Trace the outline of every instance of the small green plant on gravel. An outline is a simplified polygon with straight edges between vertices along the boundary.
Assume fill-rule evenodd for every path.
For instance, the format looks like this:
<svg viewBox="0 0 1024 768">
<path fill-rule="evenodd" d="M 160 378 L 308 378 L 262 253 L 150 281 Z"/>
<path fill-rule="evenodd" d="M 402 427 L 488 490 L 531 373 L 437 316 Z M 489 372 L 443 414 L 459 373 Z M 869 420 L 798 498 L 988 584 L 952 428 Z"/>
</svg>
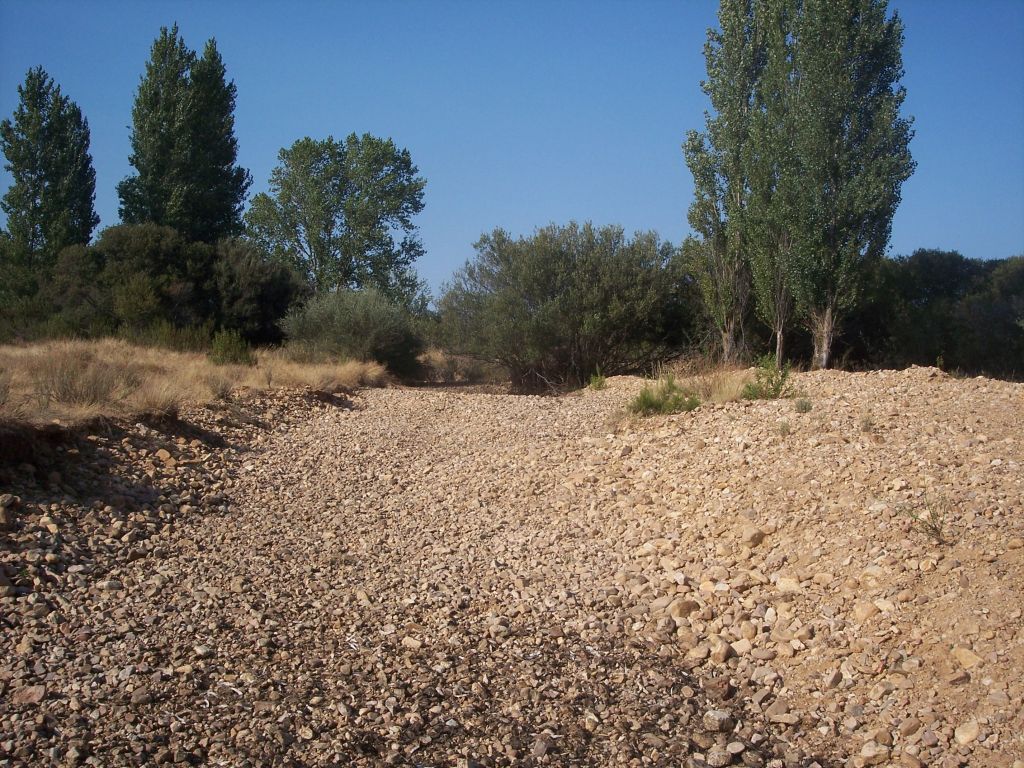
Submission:
<svg viewBox="0 0 1024 768">
<path fill-rule="evenodd" d="M 858 420 L 858 425 L 861 432 L 866 433 L 872 433 L 875 428 L 875 423 L 873 417 L 868 413 L 863 413 Z"/>
<path fill-rule="evenodd" d="M 212 362 L 219 365 L 244 365 L 251 366 L 255 364 L 256 358 L 248 344 L 238 332 L 233 330 L 220 330 L 213 336 L 209 357 Z"/>
<path fill-rule="evenodd" d="M 591 390 L 598 391 L 605 389 L 607 385 L 607 381 L 605 376 L 601 374 L 600 369 L 598 369 L 596 373 L 592 374 L 589 381 L 588 386 Z"/>
<path fill-rule="evenodd" d="M 695 395 L 679 386 L 672 374 L 665 374 L 655 382 L 645 386 L 629 404 L 628 409 L 631 413 L 642 416 L 677 413 L 696 409 L 701 404 Z"/>
<path fill-rule="evenodd" d="M 800 398 L 795 401 L 794 407 L 797 413 L 805 414 L 812 410 L 812 405 L 810 400 L 806 398 Z"/>
<path fill-rule="evenodd" d="M 784 437 L 789 435 L 792 431 L 790 422 L 786 418 L 778 422 L 778 431 L 780 435 Z"/>
<path fill-rule="evenodd" d="M 755 372 L 755 381 L 749 383 L 744 386 L 742 393 L 743 399 L 777 399 L 790 396 L 790 389 L 789 378 L 791 370 L 790 365 L 785 362 L 779 363 L 774 354 L 768 354 L 758 360 Z"/>
<path fill-rule="evenodd" d="M 954 510 L 954 503 L 944 496 L 934 497 L 926 496 L 922 501 L 913 506 L 906 507 L 901 511 L 911 519 L 913 528 L 922 533 L 937 544 L 947 544 L 951 542 L 948 530 L 949 520 Z"/>
</svg>

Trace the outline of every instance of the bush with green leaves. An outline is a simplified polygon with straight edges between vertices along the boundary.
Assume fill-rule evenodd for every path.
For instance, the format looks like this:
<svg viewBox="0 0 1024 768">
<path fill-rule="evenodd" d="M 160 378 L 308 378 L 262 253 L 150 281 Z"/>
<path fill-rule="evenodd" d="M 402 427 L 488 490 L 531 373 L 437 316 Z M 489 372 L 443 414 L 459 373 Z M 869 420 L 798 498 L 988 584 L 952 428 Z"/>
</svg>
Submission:
<svg viewBox="0 0 1024 768">
<path fill-rule="evenodd" d="M 672 375 L 666 374 L 654 382 L 645 386 L 630 403 L 628 407 L 629 412 L 637 415 L 646 416 L 658 414 L 669 414 L 692 411 L 700 405 L 700 401 L 694 393 L 680 386 Z"/>
<path fill-rule="evenodd" d="M 282 324 L 290 346 L 296 346 L 301 354 L 311 357 L 321 356 L 380 362 L 398 377 L 410 377 L 419 373 L 418 357 L 423 347 L 422 341 L 415 331 L 414 322 L 409 312 L 391 301 L 374 288 L 358 291 L 345 290 L 316 294 L 303 306 L 289 313 Z"/>
<path fill-rule="evenodd" d="M 295 302 L 306 295 L 305 281 L 293 268 L 273 260 L 258 245 L 242 240 L 222 240 L 216 247 L 217 258 L 214 276 L 219 305 L 217 314 L 220 326 L 237 330 L 249 343 L 258 345 L 277 344 L 284 340 L 280 322 Z"/>
<path fill-rule="evenodd" d="M 219 365 L 253 365 L 257 362 L 254 353 L 240 333 L 234 330 L 221 330 L 214 335 L 210 347 L 209 357 L 212 362 Z"/>
<path fill-rule="evenodd" d="M 650 231 L 628 238 L 621 227 L 571 223 L 566 226 L 551 225 L 537 230 L 532 236 L 515 238 L 499 229 L 476 242 L 476 256 L 459 270 L 439 301 L 441 336 L 449 350 L 504 366 L 510 373 L 514 385 L 521 388 L 572 388 L 585 385 L 598 370 L 609 376 L 640 371 L 672 355 L 683 343 L 694 324 L 692 286 L 685 278 L 677 250 Z"/>
<path fill-rule="evenodd" d="M 780 366 L 774 354 L 769 354 L 759 358 L 755 372 L 755 381 L 749 383 L 744 386 L 742 394 L 743 399 L 777 399 L 790 396 L 789 378 L 791 370 L 789 363 L 783 362 Z"/>
</svg>

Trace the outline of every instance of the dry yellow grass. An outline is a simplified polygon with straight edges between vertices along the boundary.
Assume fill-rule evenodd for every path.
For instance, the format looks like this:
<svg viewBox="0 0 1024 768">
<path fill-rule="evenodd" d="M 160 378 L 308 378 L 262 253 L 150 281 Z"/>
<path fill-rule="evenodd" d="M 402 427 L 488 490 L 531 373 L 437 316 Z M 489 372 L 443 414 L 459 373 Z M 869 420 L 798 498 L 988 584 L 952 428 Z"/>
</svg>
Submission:
<svg viewBox="0 0 1024 768">
<path fill-rule="evenodd" d="M 36 423 L 76 423 L 100 416 L 127 417 L 145 414 L 172 415 L 185 403 L 202 403 L 221 398 L 240 386 L 261 391 L 277 387 L 308 388 L 333 392 L 359 386 L 380 386 L 386 383 L 389 375 L 379 363 L 352 361 L 308 364 L 294 362 L 278 351 L 259 352 L 256 366 L 213 365 L 205 355 L 136 346 L 121 340 L 110 339 L 95 341 L 57 341 L 25 346 L 0 346 L 0 420 Z"/>
<path fill-rule="evenodd" d="M 671 371 L 676 377 L 681 388 L 696 395 L 702 403 L 721 403 L 734 402 L 741 399 L 744 386 L 753 379 L 748 369 L 724 366 L 701 362 L 688 361 L 672 367 Z"/>
</svg>

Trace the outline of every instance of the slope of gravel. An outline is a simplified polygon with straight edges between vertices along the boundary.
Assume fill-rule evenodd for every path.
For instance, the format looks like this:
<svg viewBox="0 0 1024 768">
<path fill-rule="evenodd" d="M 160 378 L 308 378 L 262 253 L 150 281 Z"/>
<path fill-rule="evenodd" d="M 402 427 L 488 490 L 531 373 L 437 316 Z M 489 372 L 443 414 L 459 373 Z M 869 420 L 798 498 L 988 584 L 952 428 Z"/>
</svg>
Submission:
<svg viewBox="0 0 1024 768">
<path fill-rule="evenodd" d="M 373 390 L 325 403 L 306 396 L 250 399 L 191 416 L 185 425 L 120 425 L 57 447 L 45 465 L 7 468 L 0 476 L 0 539 L 0 765 L 785 765 L 1024 766 L 1024 627 L 1023 386 L 914 369 L 902 372 L 802 374 L 797 381 L 812 409 L 799 414 L 793 400 L 704 406 L 692 413 L 634 422 L 621 414 L 640 381 L 613 378 L 607 390 L 552 398 L 467 394 L 451 390 Z M 929 509 L 941 525 L 942 542 L 927 535 Z"/>
</svg>

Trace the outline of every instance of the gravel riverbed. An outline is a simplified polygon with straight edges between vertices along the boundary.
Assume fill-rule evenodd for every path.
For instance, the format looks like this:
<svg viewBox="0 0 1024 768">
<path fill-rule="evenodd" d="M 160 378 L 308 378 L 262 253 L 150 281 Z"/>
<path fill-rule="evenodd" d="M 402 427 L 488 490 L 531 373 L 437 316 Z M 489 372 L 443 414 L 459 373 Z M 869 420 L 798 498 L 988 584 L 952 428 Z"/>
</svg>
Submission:
<svg viewBox="0 0 1024 768">
<path fill-rule="evenodd" d="M 643 381 L 613 377 L 606 389 L 553 397 L 494 395 L 447 389 L 380 389 L 327 398 L 300 393 L 244 396 L 166 424 L 111 424 L 64 438 L 33 459 L 0 467 L 0 765 L 413 766 L 830 766 L 1024 766 L 1024 442 L 1024 385 L 912 369 L 901 372 L 800 374 L 795 380 L 812 409 L 799 413 L 792 399 L 707 405 L 687 414 L 634 421 L 623 410 Z"/>
</svg>

